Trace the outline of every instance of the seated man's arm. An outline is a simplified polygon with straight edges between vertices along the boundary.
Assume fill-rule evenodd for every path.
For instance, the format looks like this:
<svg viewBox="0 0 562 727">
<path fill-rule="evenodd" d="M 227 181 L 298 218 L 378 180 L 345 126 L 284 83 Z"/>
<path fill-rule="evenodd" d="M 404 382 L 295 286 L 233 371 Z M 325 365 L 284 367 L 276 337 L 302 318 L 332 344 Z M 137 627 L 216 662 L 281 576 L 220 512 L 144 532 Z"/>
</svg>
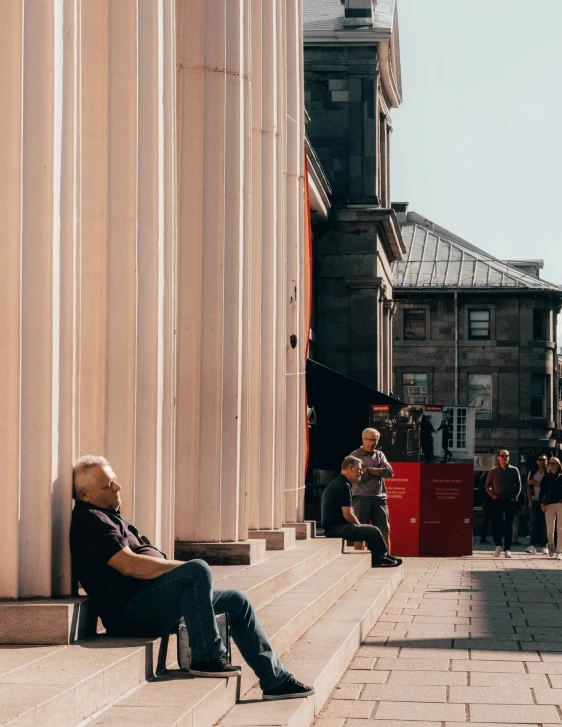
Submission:
<svg viewBox="0 0 562 727">
<path fill-rule="evenodd" d="M 154 579 L 178 566 L 183 564 L 183 561 L 167 560 L 139 554 L 135 554 L 129 547 L 125 547 L 110 558 L 107 564 L 115 569 L 123 575 L 143 580 L 149 580 Z"/>
<path fill-rule="evenodd" d="M 354 523 L 359 525 L 360 523 L 355 515 L 352 507 L 348 507 L 342 506 L 342 513 L 344 517 L 347 522 Z"/>
</svg>

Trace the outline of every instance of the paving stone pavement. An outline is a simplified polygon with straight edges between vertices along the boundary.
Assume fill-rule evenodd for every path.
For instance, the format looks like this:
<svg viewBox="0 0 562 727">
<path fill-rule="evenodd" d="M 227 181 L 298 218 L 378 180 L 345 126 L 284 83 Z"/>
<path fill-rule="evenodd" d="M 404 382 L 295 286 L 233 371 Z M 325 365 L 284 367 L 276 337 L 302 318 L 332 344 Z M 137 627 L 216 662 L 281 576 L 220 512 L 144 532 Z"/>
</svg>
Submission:
<svg viewBox="0 0 562 727">
<path fill-rule="evenodd" d="M 562 724 L 562 562 L 540 554 L 527 556 L 520 547 L 511 560 L 492 558 L 492 547 L 475 544 L 473 556 L 460 558 L 405 558 L 404 580 L 383 614 L 362 645 L 314 725 L 320 727 L 452 727 L 459 722 L 489 727 L 493 725 L 549 727 Z"/>
</svg>

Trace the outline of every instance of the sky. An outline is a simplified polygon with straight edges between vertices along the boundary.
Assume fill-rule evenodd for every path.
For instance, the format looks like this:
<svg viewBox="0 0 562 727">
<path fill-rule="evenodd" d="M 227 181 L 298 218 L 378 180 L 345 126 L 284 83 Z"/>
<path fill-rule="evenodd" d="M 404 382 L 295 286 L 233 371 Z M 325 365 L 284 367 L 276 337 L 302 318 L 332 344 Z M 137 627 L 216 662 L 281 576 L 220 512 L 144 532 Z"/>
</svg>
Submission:
<svg viewBox="0 0 562 727">
<path fill-rule="evenodd" d="M 561 211 L 562 137 L 562 0 L 398 0 L 403 92 L 403 107 L 393 110 L 391 193 L 393 201 L 408 201 L 411 209 L 501 259 L 544 259 L 541 278 L 562 285 L 562 220 Z"/>
</svg>

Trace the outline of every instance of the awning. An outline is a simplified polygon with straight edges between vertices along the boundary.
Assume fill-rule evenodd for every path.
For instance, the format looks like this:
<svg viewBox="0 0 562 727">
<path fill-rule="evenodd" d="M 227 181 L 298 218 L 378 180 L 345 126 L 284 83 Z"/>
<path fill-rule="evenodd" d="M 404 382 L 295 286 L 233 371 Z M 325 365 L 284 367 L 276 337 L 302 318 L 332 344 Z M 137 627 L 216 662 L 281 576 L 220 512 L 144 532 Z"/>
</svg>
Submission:
<svg viewBox="0 0 562 727">
<path fill-rule="evenodd" d="M 370 405 L 387 405 L 398 408 L 406 406 L 402 401 L 378 391 L 310 359 L 307 362 L 306 378 L 308 406 L 314 409 L 314 425 L 310 428 L 309 445 L 309 468 L 332 470 L 338 470 L 344 457 L 361 445 L 361 431 L 370 424 Z"/>
</svg>

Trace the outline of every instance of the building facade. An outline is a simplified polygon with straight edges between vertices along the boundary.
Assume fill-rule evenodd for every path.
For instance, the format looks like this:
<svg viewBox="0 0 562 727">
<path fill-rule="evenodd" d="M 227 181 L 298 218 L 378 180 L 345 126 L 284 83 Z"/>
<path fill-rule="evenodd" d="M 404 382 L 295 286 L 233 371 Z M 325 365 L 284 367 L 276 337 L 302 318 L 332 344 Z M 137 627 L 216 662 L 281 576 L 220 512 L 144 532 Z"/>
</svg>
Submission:
<svg viewBox="0 0 562 727">
<path fill-rule="evenodd" d="M 204 542 L 210 546 L 255 544 L 251 531 L 281 528 L 283 523 L 302 520 L 305 448 L 305 362 L 308 337 L 304 189 L 305 148 L 302 57 L 302 11 L 300 0 L 40 0 L 12 0 L 0 4 L 2 114 L 0 118 L 0 267 L 4 279 L 0 291 L 0 456 L 3 463 L 0 516 L 5 555 L 0 573 L 0 597 L 10 598 L 69 594 L 72 582 L 67 537 L 72 508 L 71 465 L 76 458 L 89 452 L 109 458 L 123 488 L 123 514 L 163 550 L 173 554 L 174 542 Z"/>
<path fill-rule="evenodd" d="M 391 391 L 392 365 L 391 329 L 395 307 L 393 302 L 391 264 L 402 259 L 404 249 L 396 216 L 391 207 L 389 170 L 391 125 L 390 111 L 402 102 L 397 12 L 395 0 L 304 0 L 304 53 L 305 103 L 310 119 L 306 130 L 331 188 L 331 208 L 328 218 L 313 218 L 314 303 L 311 354 L 315 360 L 355 380 L 387 394 Z"/>
<path fill-rule="evenodd" d="M 407 212 L 407 205 L 395 205 L 400 220 L 407 253 L 404 260 L 393 265 L 394 293 L 398 306 L 394 328 L 394 384 L 396 393 L 407 403 L 473 406 L 476 414 L 476 455 L 494 454 L 502 447 L 511 450 L 513 464 L 524 466 L 534 462 L 536 454 L 551 445 L 551 432 L 558 424 L 557 346 L 556 339 L 557 316 L 562 304 L 562 288 L 539 279 L 542 261 L 501 261 L 414 212 Z M 493 456 L 482 460 L 487 465 L 494 460 Z"/>
</svg>

